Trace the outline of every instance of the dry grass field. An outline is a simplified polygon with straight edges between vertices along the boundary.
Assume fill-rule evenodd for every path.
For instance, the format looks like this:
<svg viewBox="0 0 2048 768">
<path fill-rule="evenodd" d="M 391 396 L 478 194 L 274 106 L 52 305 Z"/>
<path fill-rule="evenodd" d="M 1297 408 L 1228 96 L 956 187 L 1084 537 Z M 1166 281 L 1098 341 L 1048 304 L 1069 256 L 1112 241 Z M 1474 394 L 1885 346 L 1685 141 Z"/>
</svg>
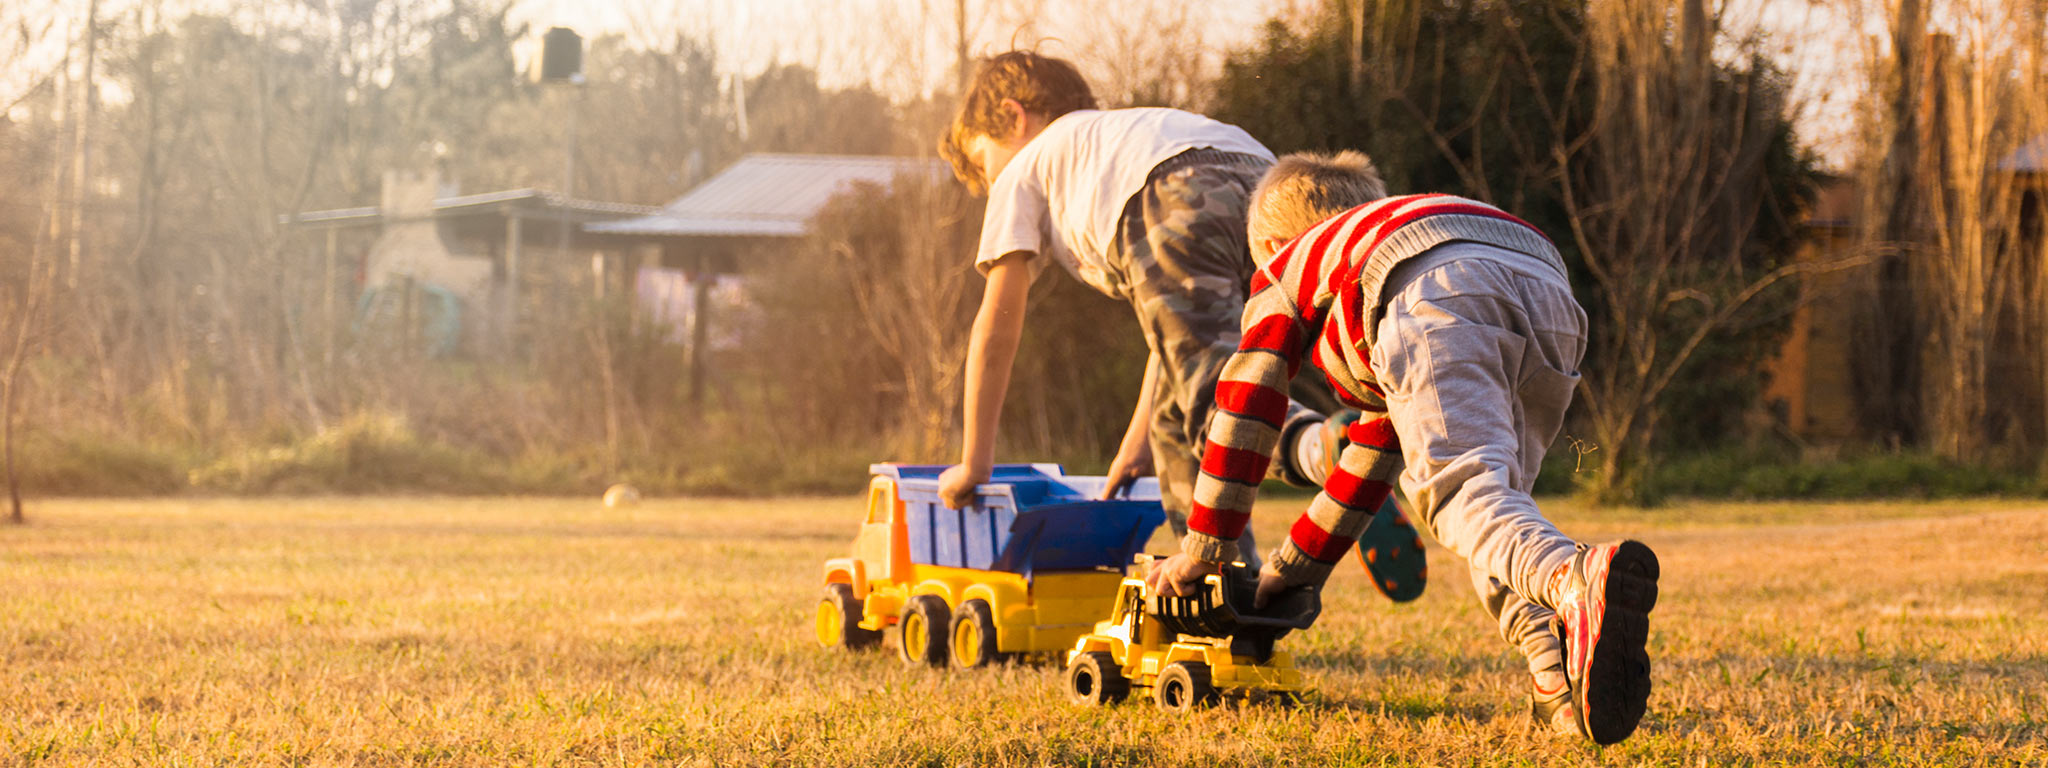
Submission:
<svg viewBox="0 0 2048 768">
<path fill-rule="evenodd" d="M 2045 765 L 2048 754 L 2048 510 L 2037 502 L 1681 505 L 1650 512 L 1593 512 L 1560 502 L 1549 507 L 1568 532 L 1595 539 L 1631 533 L 1657 547 L 1664 565 L 1663 597 L 1652 620 L 1656 683 L 1649 720 L 1631 741 L 1603 750 L 1526 731 L 1520 668 L 1480 615 L 1461 565 L 1434 549 L 1437 582 L 1413 605 L 1389 605 L 1348 565 L 1331 585 L 1322 624 L 1288 640 L 1317 689 L 1303 707 L 1228 707 L 1177 718 L 1135 701 L 1109 710 L 1077 709 L 1058 698 L 1056 667 L 1024 664 L 969 674 L 905 668 L 890 651 L 854 656 L 815 647 L 810 627 L 820 562 L 848 548 L 860 502 L 839 497 L 769 501 L 656 500 L 629 510 L 604 510 L 593 500 L 413 499 L 69 501 L 39 505 L 30 526 L 0 530 L 0 762 L 9 765 L 1562 765 Z M 1262 508 L 1259 531 L 1271 541 L 1303 500 L 1277 500 Z"/>
</svg>

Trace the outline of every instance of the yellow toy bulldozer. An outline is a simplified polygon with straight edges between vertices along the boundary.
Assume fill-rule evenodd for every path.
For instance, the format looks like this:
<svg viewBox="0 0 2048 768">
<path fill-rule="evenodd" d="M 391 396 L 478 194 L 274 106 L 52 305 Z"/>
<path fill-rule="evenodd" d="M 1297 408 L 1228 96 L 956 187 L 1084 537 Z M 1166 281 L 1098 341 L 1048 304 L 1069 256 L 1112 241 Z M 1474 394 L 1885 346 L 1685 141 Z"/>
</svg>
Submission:
<svg viewBox="0 0 2048 768">
<path fill-rule="evenodd" d="M 1238 562 L 1225 566 L 1222 573 L 1205 576 L 1204 590 L 1195 597 L 1172 597 L 1153 594 L 1142 578 L 1152 556 L 1137 555 L 1137 576 L 1122 579 L 1109 619 L 1098 623 L 1093 633 L 1082 636 L 1067 656 L 1065 687 L 1069 698 L 1088 705 L 1109 705 L 1127 698 L 1134 690 L 1147 691 L 1163 710 L 1181 712 L 1217 703 L 1223 696 L 1278 696 L 1291 701 L 1305 689 L 1290 654 L 1274 650 L 1275 642 L 1288 632 L 1309 627 L 1320 612 L 1320 589 L 1305 586 L 1281 593 L 1262 611 L 1251 610 L 1257 583 L 1257 573 Z"/>
</svg>

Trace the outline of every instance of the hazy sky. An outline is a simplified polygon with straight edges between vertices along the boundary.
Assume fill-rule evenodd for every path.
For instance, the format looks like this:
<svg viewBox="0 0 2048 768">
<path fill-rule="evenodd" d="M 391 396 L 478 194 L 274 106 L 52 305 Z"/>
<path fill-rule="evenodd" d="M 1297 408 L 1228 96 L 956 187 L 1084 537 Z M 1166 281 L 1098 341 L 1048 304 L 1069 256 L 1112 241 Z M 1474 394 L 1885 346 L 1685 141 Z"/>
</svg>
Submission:
<svg viewBox="0 0 2048 768">
<path fill-rule="evenodd" d="M 515 17 L 532 25 L 535 37 L 549 26 L 569 26 L 588 35 L 619 31 L 644 44 L 658 44 L 680 33 L 714 41 L 724 70 L 754 73 L 773 62 L 812 64 L 830 85 L 871 83 L 897 95 L 926 92 L 943 85 L 953 63 L 955 0 L 526 0 Z M 1085 69 L 1101 70 L 1112 56 L 1138 46 L 1146 16 L 1177 6 L 1187 17 L 1174 43 L 1206 50 L 1205 63 L 1214 68 L 1226 50 L 1251 44 L 1266 18 L 1298 15 L 1319 4 L 1310 0 L 1216 0 L 1196 3 L 1153 0 L 967 0 L 971 53 L 987 53 L 1021 45 L 1080 60 Z M 1862 0 L 1725 0 L 1719 4 L 1729 30 L 1760 30 L 1772 40 L 1771 52 L 1799 75 L 1796 98 L 1804 135 L 1833 164 L 1845 154 L 1857 79 L 1851 69 L 1869 43 L 1855 30 L 1870 27 L 1856 10 Z"/>
<path fill-rule="evenodd" d="M 532 28 L 518 56 L 531 56 L 540 34 L 552 25 L 569 26 L 588 37 L 616 32 L 641 45 L 665 45 L 679 34 L 713 42 L 722 71 L 754 74 L 771 63 L 800 63 L 815 67 L 827 85 L 870 84 L 897 96 L 925 93 L 943 85 L 953 62 L 957 0 L 519 0 L 512 18 Z M 966 0 L 972 53 L 983 54 L 1023 45 L 1077 60 L 1092 78 L 1111 76 L 1119 68 L 1137 68 L 1170 52 L 1198 51 L 1199 65 L 1213 71 L 1227 49 L 1249 45 L 1267 17 L 1296 16 L 1320 4 L 1313 0 Z M 1833 162 L 1841 156 L 1858 79 L 1850 69 L 1871 42 L 1855 30 L 1868 27 L 1852 9 L 1872 0 L 1720 0 L 1730 30 L 1760 29 L 1772 36 L 1774 53 L 1799 75 L 1800 117 L 1805 138 Z M 87 0 L 0 0 L 0 28 L 11 30 L 18 21 L 55 20 L 49 44 L 14 59 L 0 74 L 0 108 L 12 100 L 30 79 L 54 66 L 67 20 L 82 17 Z M 139 9 L 153 4 L 172 20 L 191 10 L 225 11 L 252 17 L 286 0 L 100 0 L 102 17 L 132 19 Z M 11 53 L 0 44 L 0 58 Z"/>
<path fill-rule="evenodd" d="M 516 10 L 513 18 L 532 24 L 535 35 L 551 26 L 568 26 L 588 36 L 615 31 L 645 45 L 661 45 L 679 33 L 713 41 L 724 69 L 753 73 L 772 63 L 802 63 L 814 66 L 831 86 L 870 82 L 890 92 L 927 91 L 943 84 L 953 64 L 957 0 L 526 0 Z M 1219 2 L 1186 2 L 1182 0 L 1124 0 L 1106 3 L 1096 0 L 966 0 L 971 53 L 986 53 L 1023 45 L 1078 59 L 1101 58 L 1111 49 L 1130 44 L 1149 14 L 1183 14 L 1189 23 L 1176 43 L 1209 51 L 1218 59 L 1223 50 L 1250 40 L 1266 17 L 1308 4 L 1298 0 L 1226 0 Z"/>
</svg>

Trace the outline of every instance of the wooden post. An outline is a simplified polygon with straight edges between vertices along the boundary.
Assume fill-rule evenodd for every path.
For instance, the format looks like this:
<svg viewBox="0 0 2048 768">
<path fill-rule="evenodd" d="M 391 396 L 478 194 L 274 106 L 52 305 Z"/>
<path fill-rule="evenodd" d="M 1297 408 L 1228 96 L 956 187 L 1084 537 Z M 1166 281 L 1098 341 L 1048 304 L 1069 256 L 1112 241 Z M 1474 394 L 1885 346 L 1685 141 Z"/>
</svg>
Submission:
<svg viewBox="0 0 2048 768">
<path fill-rule="evenodd" d="M 417 330 L 416 308 L 417 302 L 417 285 L 414 278 L 410 273 L 403 277 L 401 285 L 400 331 L 399 335 L 401 342 L 400 348 L 407 359 L 417 359 L 421 340 Z"/>
<path fill-rule="evenodd" d="M 336 303 L 336 294 L 339 289 L 338 281 L 338 227 L 329 227 L 326 232 L 322 305 L 324 323 L 323 332 L 323 360 L 325 365 L 331 368 L 334 364 L 338 317 Z"/>
<path fill-rule="evenodd" d="M 627 327 L 636 333 L 640 329 L 642 320 L 642 309 L 639 291 L 639 278 L 648 261 L 645 248 L 639 245 L 628 245 L 621 249 L 622 269 L 622 284 L 623 296 L 627 304 Z"/>
<path fill-rule="evenodd" d="M 695 259 L 697 268 L 691 280 L 693 299 L 691 311 L 691 341 L 689 351 L 689 401 L 692 406 L 701 406 L 707 361 L 708 327 L 712 319 L 710 285 L 713 278 L 710 257 L 700 254 Z"/>
<path fill-rule="evenodd" d="M 502 337 L 507 354 L 516 354 L 518 350 L 518 334 L 522 279 L 521 266 L 523 230 L 523 219 L 515 214 L 508 216 L 506 226 L 505 266 L 501 294 L 502 309 L 499 320 L 503 323 Z"/>
</svg>

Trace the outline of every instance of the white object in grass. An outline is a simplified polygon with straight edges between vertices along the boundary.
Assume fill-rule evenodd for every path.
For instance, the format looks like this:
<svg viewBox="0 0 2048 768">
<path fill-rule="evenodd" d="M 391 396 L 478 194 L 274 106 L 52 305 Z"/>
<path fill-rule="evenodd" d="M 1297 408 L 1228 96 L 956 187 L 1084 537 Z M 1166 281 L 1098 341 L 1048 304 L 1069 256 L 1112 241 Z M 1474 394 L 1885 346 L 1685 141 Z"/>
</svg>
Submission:
<svg viewBox="0 0 2048 768">
<path fill-rule="evenodd" d="M 612 486 L 606 491 L 603 497 L 604 506 L 608 508 L 627 507 L 637 505 L 641 499 L 639 491 L 630 484 L 620 483 Z"/>
</svg>

